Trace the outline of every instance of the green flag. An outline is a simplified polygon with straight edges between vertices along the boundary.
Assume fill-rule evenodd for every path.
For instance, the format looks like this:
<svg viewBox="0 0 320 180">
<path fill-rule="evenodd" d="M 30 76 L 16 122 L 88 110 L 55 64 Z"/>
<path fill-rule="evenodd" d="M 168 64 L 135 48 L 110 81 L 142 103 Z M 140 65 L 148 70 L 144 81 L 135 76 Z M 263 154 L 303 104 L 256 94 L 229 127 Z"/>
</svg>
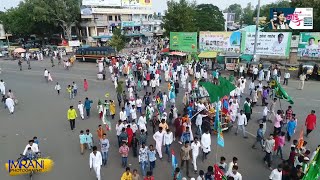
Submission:
<svg viewBox="0 0 320 180">
<path fill-rule="evenodd" d="M 294 103 L 291 97 L 289 96 L 288 96 L 287 92 L 283 89 L 278 81 L 274 80 L 272 80 L 271 83 L 272 87 L 273 86 L 275 94 L 275 96 L 281 99 L 283 99 L 290 103 L 290 104 L 294 104 Z"/>
<path fill-rule="evenodd" d="M 308 167 L 307 173 L 304 175 L 303 180 L 316 180 L 320 178 L 320 156 L 319 152 L 320 149 L 318 149 L 316 154 L 314 158 L 311 162 Z"/>
<path fill-rule="evenodd" d="M 226 79 L 222 77 L 219 77 L 219 85 L 214 85 L 213 83 L 209 82 L 199 82 L 199 85 L 203 86 L 207 91 L 209 95 L 210 99 L 211 102 L 215 102 L 219 101 L 219 98 L 224 96 L 229 95 L 230 92 L 236 88 L 231 82 Z"/>
</svg>

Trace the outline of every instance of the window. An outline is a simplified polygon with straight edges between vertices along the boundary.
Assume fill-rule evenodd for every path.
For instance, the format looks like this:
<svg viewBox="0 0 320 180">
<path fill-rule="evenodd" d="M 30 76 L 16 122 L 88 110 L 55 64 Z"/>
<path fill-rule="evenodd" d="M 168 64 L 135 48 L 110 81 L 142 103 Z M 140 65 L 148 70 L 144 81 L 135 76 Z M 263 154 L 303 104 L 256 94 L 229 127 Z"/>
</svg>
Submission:
<svg viewBox="0 0 320 180">
<path fill-rule="evenodd" d="M 115 16 L 115 21 L 118 21 L 118 16 Z"/>
<path fill-rule="evenodd" d="M 121 17 L 120 14 L 118 18 L 119 20 L 120 21 L 121 21 Z"/>
<path fill-rule="evenodd" d="M 113 20 L 113 17 L 112 16 L 108 16 L 108 20 L 111 21 Z"/>
</svg>

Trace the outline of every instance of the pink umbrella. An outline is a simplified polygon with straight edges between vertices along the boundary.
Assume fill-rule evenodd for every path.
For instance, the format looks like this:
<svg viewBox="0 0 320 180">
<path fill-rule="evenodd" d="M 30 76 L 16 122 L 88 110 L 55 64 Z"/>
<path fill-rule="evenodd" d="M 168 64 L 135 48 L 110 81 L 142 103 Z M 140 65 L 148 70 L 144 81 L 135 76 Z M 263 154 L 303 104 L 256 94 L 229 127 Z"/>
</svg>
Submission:
<svg viewBox="0 0 320 180">
<path fill-rule="evenodd" d="M 22 53 L 26 52 L 26 50 L 22 48 L 16 48 L 14 51 L 14 53 Z"/>
</svg>

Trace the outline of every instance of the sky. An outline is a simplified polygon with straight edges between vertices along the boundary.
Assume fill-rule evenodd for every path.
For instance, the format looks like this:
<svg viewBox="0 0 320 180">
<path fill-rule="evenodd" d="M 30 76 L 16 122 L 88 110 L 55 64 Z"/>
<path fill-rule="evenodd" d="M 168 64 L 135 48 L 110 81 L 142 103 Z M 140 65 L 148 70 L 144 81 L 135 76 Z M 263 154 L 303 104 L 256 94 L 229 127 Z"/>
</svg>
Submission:
<svg viewBox="0 0 320 180">
<path fill-rule="evenodd" d="M 212 4 L 217 6 L 222 10 L 226 8 L 230 5 L 236 3 L 240 4 L 243 8 L 244 7 L 248 4 L 247 3 L 251 2 L 253 6 L 256 6 L 258 2 L 258 0 L 197 0 L 197 4 L 205 3 L 208 4 Z M 17 6 L 21 0 L 0 0 L 0 11 L 2 11 L 5 9 L 9 9 L 9 8 Z M 153 10 L 156 12 L 163 12 L 165 9 L 166 11 L 166 0 L 152 0 L 153 2 Z M 267 4 L 278 1 L 276 0 L 261 0 L 261 5 Z"/>
</svg>

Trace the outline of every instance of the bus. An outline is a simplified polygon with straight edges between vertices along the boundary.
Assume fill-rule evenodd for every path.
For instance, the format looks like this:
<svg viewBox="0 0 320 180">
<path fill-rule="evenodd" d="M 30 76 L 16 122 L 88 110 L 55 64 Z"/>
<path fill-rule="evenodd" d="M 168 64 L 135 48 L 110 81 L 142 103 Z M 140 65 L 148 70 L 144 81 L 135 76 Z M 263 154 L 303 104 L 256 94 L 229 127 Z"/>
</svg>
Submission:
<svg viewBox="0 0 320 180">
<path fill-rule="evenodd" d="M 101 59 L 103 57 L 115 56 L 116 54 L 116 52 L 114 48 L 110 47 L 88 47 L 86 48 L 79 48 L 76 52 L 76 60 L 77 60 L 81 62 L 96 62 L 97 59 Z"/>
</svg>

